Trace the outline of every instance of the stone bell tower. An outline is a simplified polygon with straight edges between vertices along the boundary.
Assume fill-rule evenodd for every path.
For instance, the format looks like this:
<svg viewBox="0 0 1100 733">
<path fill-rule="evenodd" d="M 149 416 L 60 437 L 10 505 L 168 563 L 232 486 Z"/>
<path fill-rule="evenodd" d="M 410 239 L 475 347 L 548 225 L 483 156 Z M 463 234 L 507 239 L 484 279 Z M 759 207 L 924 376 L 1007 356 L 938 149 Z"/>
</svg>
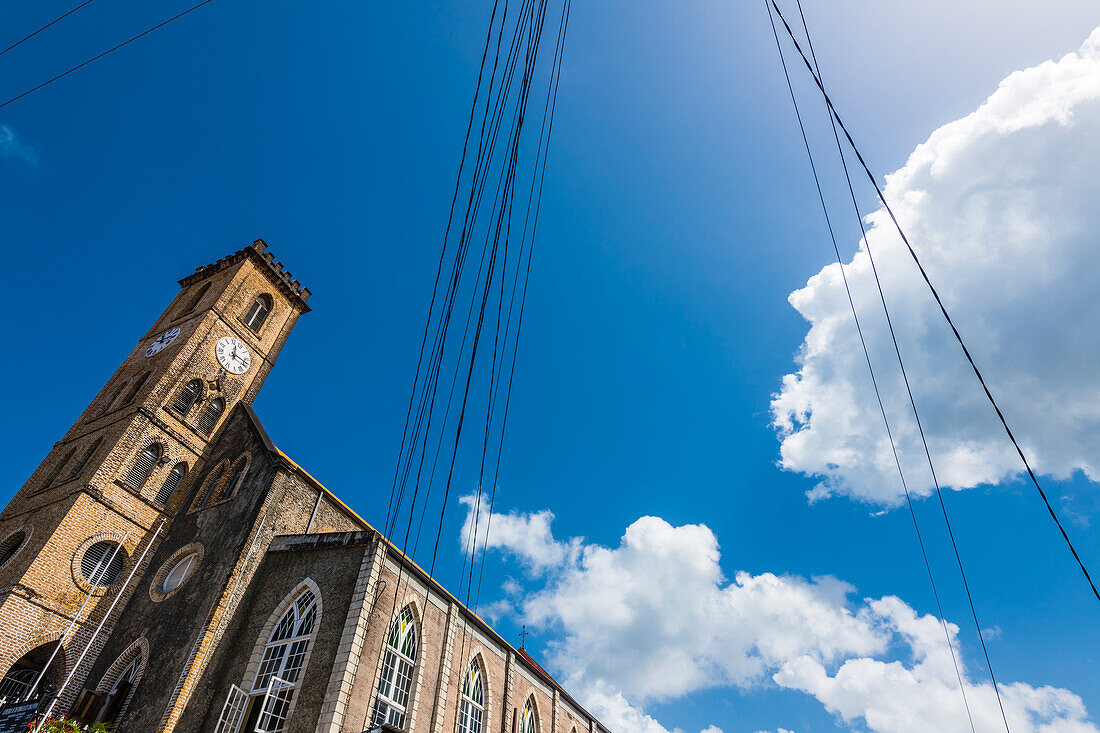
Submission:
<svg viewBox="0 0 1100 733">
<path fill-rule="evenodd" d="M 190 471 L 237 401 L 253 401 L 298 317 L 308 311 L 309 292 L 266 251 L 266 243 L 259 241 L 180 280 L 180 291 L 97 395 L 0 514 L 0 673 L 5 674 L 0 696 L 17 694 L 20 680 L 32 680 L 53 655 L 43 680 L 47 686 L 59 687 L 117 594 L 130 592 L 123 583 L 157 533 L 179 512 Z M 63 704 L 80 685 L 99 649 L 91 648 L 66 688 Z M 76 614 L 83 620 L 65 634 Z M 121 597 L 115 613 L 126 605 Z"/>
</svg>

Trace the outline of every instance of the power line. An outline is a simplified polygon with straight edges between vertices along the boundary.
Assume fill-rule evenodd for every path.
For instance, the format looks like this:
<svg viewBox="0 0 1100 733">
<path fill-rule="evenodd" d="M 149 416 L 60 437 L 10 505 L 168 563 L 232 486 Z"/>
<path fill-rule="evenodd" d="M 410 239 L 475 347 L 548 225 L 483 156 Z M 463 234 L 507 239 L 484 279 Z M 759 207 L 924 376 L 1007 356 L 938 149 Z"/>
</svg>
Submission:
<svg viewBox="0 0 1100 733">
<path fill-rule="evenodd" d="M 182 12 L 128 39 L 49 79 L 0 104 L 0 109 L 74 72 L 148 34 L 184 16 L 213 1 L 214 0 L 202 0 L 202 1 Z"/>
<path fill-rule="evenodd" d="M 864 172 L 874 187 L 878 198 L 889 215 L 905 246 L 936 302 L 996 414 L 1021 460 L 1031 481 L 1038 492 L 1048 512 L 1055 523 L 1096 598 L 1100 601 L 1100 592 L 1049 501 L 1024 453 L 948 311 L 939 293 L 933 285 L 928 274 L 900 225 L 882 190 L 826 91 L 821 80 L 797 40 L 775 1 L 770 0 L 805 65 L 810 72 L 830 111 L 830 116 L 845 134 L 846 140 L 859 161 Z"/>
<path fill-rule="evenodd" d="M 0 51 L 0 56 L 13 49 L 43 31 L 89 4 L 94 0 L 85 0 L 83 2 L 62 15 L 49 22 L 23 38 L 4 49 Z"/>
<path fill-rule="evenodd" d="M 895 462 L 927 573 L 946 640 L 958 681 L 961 695 L 972 731 L 976 731 L 956 653 L 943 611 L 941 602 L 911 496 L 909 491 L 872 364 L 868 348 L 848 281 L 843 260 L 841 256 L 807 135 L 794 91 L 782 46 L 780 42 L 771 9 L 768 0 L 764 0 L 779 54 L 784 74 L 819 198 L 857 332 L 859 337 L 872 385 Z"/>
</svg>

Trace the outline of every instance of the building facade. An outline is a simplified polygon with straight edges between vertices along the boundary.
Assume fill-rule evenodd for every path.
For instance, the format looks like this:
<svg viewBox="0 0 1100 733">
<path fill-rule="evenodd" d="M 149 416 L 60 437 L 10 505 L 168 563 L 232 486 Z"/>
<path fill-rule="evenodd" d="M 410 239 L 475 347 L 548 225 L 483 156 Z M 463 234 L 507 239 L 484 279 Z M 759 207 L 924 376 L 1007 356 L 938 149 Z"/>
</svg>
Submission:
<svg viewBox="0 0 1100 733">
<path fill-rule="evenodd" d="M 354 733 L 386 727 L 426 733 L 594 733 L 606 730 L 522 649 L 513 648 L 273 443 L 250 406 L 299 317 L 309 311 L 309 293 L 257 242 L 180 280 L 180 292 L 0 514 L 0 694 L 6 705 L 38 700 L 38 712 L 68 713 L 86 722 L 110 721 L 120 733 L 199 731 L 214 733 Z"/>
</svg>

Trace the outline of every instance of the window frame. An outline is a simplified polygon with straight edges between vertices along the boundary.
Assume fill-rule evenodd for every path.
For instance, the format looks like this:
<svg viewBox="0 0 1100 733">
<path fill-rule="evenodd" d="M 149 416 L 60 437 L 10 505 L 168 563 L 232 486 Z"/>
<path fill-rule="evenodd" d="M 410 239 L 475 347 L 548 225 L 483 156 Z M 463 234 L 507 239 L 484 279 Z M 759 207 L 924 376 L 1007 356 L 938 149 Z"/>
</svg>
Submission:
<svg viewBox="0 0 1100 733">
<path fill-rule="evenodd" d="M 259 335 L 271 314 L 274 310 L 274 300 L 271 295 L 265 292 L 257 295 L 253 300 L 249 307 L 240 318 L 241 323 L 253 333 Z M 258 318 L 259 322 L 254 324 L 254 321 Z"/>
<path fill-rule="evenodd" d="M 146 445 L 134 459 L 121 481 L 123 485 L 135 492 L 140 492 L 152 478 L 158 465 L 165 456 L 166 451 L 161 443 L 155 441 Z M 139 484 L 131 480 L 140 475 L 140 471 L 144 471 L 138 462 L 143 460 L 147 453 L 151 454 L 150 464 Z"/>
<path fill-rule="evenodd" d="M 371 717 L 373 726 L 389 723 L 403 729 L 407 727 L 410 701 L 413 697 L 417 671 L 417 659 L 421 644 L 419 625 L 413 603 L 405 605 L 392 621 L 386 636 L 375 692 L 375 702 Z M 402 692 L 403 702 L 393 693 L 398 689 L 397 684 L 402 677 L 406 680 Z M 404 619 L 407 623 L 410 634 L 405 634 L 405 629 L 397 627 Z M 405 650 L 411 637 L 411 655 Z"/>
</svg>

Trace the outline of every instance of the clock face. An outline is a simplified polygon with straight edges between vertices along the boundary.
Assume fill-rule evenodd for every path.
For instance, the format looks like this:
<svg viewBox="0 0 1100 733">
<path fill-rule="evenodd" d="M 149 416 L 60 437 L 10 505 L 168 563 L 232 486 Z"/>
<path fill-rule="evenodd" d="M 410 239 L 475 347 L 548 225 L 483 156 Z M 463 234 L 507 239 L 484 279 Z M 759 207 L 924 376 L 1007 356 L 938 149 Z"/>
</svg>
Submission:
<svg viewBox="0 0 1100 733">
<path fill-rule="evenodd" d="M 145 357 L 151 357 L 172 343 L 180 335 L 180 328 L 174 327 L 164 333 L 151 343 L 145 351 Z"/>
<path fill-rule="evenodd" d="M 218 340 L 215 350 L 218 361 L 225 370 L 233 374 L 242 374 L 250 368 L 251 356 L 245 344 L 234 337 L 226 336 Z"/>
</svg>

